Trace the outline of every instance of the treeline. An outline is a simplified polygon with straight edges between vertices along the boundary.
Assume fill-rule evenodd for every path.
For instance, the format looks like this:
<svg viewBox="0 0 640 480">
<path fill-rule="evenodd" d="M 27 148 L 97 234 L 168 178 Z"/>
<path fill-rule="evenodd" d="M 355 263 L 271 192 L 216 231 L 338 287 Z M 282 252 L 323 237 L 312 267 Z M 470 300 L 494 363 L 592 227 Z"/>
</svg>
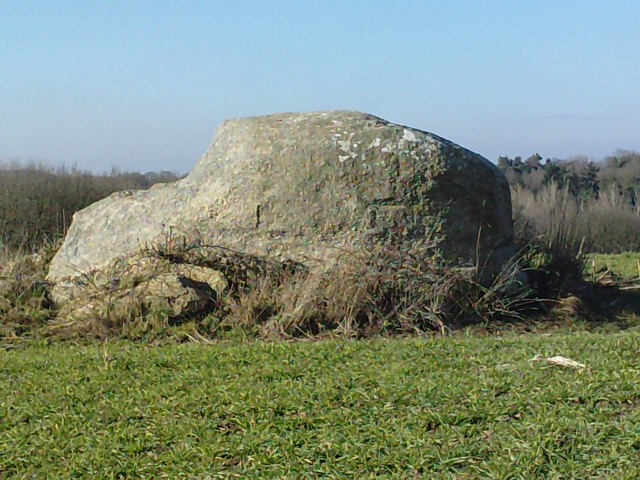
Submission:
<svg viewBox="0 0 640 480">
<path fill-rule="evenodd" d="M 594 162 L 582 157 L 577 157 L 567 160 L 544 159 L 537 154 L 524 160 L 520 157 L 500 157 L 498 167 L 506 176 L 511 187 L 516 235 L 523 244 L 542 238 L 547 242 L 569 243 L 574 245 L 573 249 L 584 252 L 617 253 L 628 251 L 640 251 L 640 205 L 637 200 L 640 189 L 640 154 L 632 151 L 619 151 L 599 162 Z"/>
<path fill-rule="evenodd" d="M 633 151 L 617 151 L 614 155 L 607 157 L 603 160 L 598 162 L 591 161 L 585 157 L 575 157 L 567 160 L 549 159 L 544 160 L 539 154 L 535 154 L 525 159 L 521 157 L 510 158 L 506 156 L 500 157 L 497 163 L 498 167 L 506 176 L 512 188 L 517 187 L 526 189 L 535 194 L 544 187 L 554 184 L 561 189 L 565 189 L 575 198 L 581 200 L 599 199 L 601 195 L 606 195 L 611 199 L 615 199 L 619 203 L 634 207 L 638 206 L 638 195 L 640 191 L 640 153 Z"/>
<path fill-rule="evenodd" d="M 178 180 L 177 176 L 170 172 L 150 172 L 145 174 L 113 170 L 109 173 L 97 174 L 77 169 L 64 167 L 54 168 L 40 164 L 0 163 L 0 247 L 11 249 L 22 248 L 30 249 L 37 248 L 44 242 L 53 241 L 64 234 L 70 225 L 74 213 L 116 191 L 136 189 L 146 189 L 157 183 L 164 183 Z"/>
</svg>

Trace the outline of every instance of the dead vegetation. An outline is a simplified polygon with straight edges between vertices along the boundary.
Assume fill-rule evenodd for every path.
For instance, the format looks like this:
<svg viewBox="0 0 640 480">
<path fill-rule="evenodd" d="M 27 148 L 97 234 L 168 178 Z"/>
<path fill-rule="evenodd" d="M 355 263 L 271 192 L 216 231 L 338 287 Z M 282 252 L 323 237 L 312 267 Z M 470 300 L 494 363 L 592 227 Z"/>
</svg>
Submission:
<svg viewBox="0 0 640 480">
<path fill-rule="evenodd" d="M 155 268 L 145 269 L 136 264 L 136 275 L 122 274 L 104 277 L 107 283 L 88 277 L 82 279 L 87 296 L 81 298 L 82 312 L 67 309 L 55 310 L 48 297 L 46 284 L 43 280 L 47 261 L 55 251 L 51 247 L 45 256 L 23 255 L 3 266 L 3 281 L 7 288 L 3 296 L 3 338 L 12 340 L 27 333 L 59 338 L 97 337 L 102 338 L 113 336 L 147 340 L 165 337 L 193 339 L 212 339 L 233 336 L 273 339 L 337 336 L 358 337 L 434 333 L 480 323 L 524 321 L 525 315 L 541 309 L 534 286 L 519 284 L 517 274 L 523 265 L 515 260 L 488 286 L 479 282 L 482 273 L 471 267 L 450 267 L 438 255 L 439 238 L 435 237 L 421 242 L 373 245 L 365 249 L 340 252 L 329 266 L 311 271 L 296 262 L 278 262 L 214 246 L 197 245 L 183 239 L 147 248 L 142 259 Z M 204 293 L 210 297 L 177 314 L 170 304 L 156 304 L 151 296 L 133 294 L 141 285 L 146 295 L 151 281 L 180 265 L 208 269 L 223 274 L 226 285 L 223 295 L 210 288 Z"/>
<path fill-rule="evenodd" d="M 205 341 L 233 337 L 277 339 L 341 336 L 360 338 L 381 335 L 433 334 L 470 326 L 492 329 L 523 326 L 526 330 L 540 323 L 584 322 L 595 325 L 640 314 L 640 298 L 637 286 L 605 274 L 585 279 L 585 254 L 589 244 L 576 219 L 582 211 L 559 189 L 534 198 L 514 193 L 515 230 L 520 254 L 489 284 L 481 282 L 482 272 L 472 266 L 448 266 L 438 254 L 439 234 L 435 233 L 420 242 L 377 243 L 357 250 L 337 252 L 333 262 L 313 271 L 294 261 L 281 262 L 215 246 L 202 245 L 198 239 L 175 237 L 143 249 L 137 262 L 108 276 L 85 276 L 85 315 L 71 314 L 67 307 L 56 308 L 50 298 L 50 286 L 44 281 L 48 264 L 58 245 L 46 244 L 35 252 L 4 249 L 0 261 L 0 337 L 6 345 L 23 337 L 64 338 L 99 338 L 120 337 L 148 340 L 168 338 Z M 162 303 L 148 295 L 150 291 L 170 280 L 196 292 L 195 296 L 182 300 L 164 298 Z M 212 287 L 211 272 L 223 276 L 223 287 Z M 187 306 L 183 309 L 176 307 L 181 300 Z M 525 272 L 528 280 L 521 284 Z"/>
<path fill-rule="evenodd" d="M 55 310 L 48 294 L 48 287 L 45 281 L 46 271 L 49 262 L 57 252 L 58 245 L 49 244 L 41 247 L 36 253 L 10 251 L 6 249 L 0 249 L 0 339 L 12 341 L 26 334 L 32 334 L 37 332 L 55 316 Z"/>
</svg>

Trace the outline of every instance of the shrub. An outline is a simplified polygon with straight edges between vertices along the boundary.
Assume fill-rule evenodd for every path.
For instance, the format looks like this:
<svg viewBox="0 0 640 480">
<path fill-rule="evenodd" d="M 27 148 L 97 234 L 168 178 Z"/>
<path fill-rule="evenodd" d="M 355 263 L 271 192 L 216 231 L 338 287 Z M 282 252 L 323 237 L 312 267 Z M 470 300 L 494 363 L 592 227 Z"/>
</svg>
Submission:
<svg viewBox="0 0 640 480">
<path fill-rule="evenodd" d="M 57 245 L 49 244 L 41 247 L 38 252 L 12 251 L 5 249 L 0 249 L 0 339 L 12 340 L 23 335 L 35 333 L 51 319 L 55 316 L 55 310 L 48 296 L 47 284 L 44 280 L 48 265 L 57 250 Z"/>
<path fill-rule="evenodd" d="M 515 241 L 520 253 L 521 261 L 535 285 L 538 296 L 548 298 L 556 295 L 563 290 L 563 283 L 570 281 L 582 282 L 584 267 L 584 252 L 590 247 L 581 222 L 581 206 L 567 189 L 561 189 L 554 184 L 536 194 L 517 188 L 512 190 L 512 197 Z"/>
<path fill-rule="evenodd" d="M 604 320 L 613 320 L 637 301 L 613 284 L 609 286 L 585 280 L 587 254 L 594 252 L 619 252 L 640 249 L 640 215 L 620 197 L 603 194 L 598 199 L 578 200 L 567 190 L 552 184 L 535 194 L 527 190 L 515 188 L 512 192 L 516 241 L 521 248 L 520 263 L 528 273 L 531 287 L 547 315 L 557 319 L 579 318 L 596 324 Z"/>
<path fill-rule="evenodd" d="M 512 197 L 515 235 L 519 243 L 523 245 L 532 241 L 545 244 L 548 249 L 564 248 L 574 255 L 580 253 L 617 253 L 640 250 L 640 213 L 637 208 L 627 202 L 621 194 L 614 192 L 602 192 L 597 199 L 577 200 L 567 188 L 560 188 L 553 183 L 534 193 L 526 188 L 512 187 Z"/>
<path fill-rule="evenodd" d="M 42 245 L 55 240 L 64 234 L 70 225 L 74 213 L 116 191 L 148 188 L 155 183 L 176 180 L 175 175 L 165 172 L 159 174 L 121 173 L 113 170 L 110 174 L 97 175 L 74 168 L 68 169 L 64 167 L 55 169 L 41 164 L 11 164 L 0 164 L 0 246 L 11 249 L 36 250 Z"/>
</svg>

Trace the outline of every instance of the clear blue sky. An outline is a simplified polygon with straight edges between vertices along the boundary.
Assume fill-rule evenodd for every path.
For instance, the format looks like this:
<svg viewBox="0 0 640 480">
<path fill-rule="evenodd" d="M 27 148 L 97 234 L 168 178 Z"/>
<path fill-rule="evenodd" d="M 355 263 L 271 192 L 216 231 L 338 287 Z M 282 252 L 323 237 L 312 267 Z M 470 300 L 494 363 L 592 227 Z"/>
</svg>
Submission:
<svg viewBox="0 0 640 480">
<path fill-rule="evenodd" d="M 40 161 L 56 165 L 63 163 L 101 172 L 108 169 L 188 171 L 208 146 L 217 125 L 228 118 L 292 111 L 354 109 L 439 134 L 495 161 L 500 154 L 527 156 L 538 151 L 543 157 L 565 157 L 581 154 L 598 159 L 619 148 L 640 150 L 640 0 L 420 1 L 310 1 L 58 1 L 0 0 L 0 160 Z"/>
</svg>

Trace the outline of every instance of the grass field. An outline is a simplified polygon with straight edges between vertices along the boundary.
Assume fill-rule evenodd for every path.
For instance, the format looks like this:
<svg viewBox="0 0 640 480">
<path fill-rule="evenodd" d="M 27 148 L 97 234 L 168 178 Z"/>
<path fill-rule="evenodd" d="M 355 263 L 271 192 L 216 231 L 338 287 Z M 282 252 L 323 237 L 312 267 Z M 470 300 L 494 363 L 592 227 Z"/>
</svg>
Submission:
<svg viewBox="0 0 640 480">
<path fill-rule="evenodd" d="M 596 271 L 604 266 L 620 276 L 600 288 L 559 290 L 548 300 L 548 317 L 521 317 L 516 321 L 482 321 L 444 336 L 428 330 L 421 336 L 388 338 L 379 336 L 359 341 L 336 337 L 319 341 L 266 342 L 232 327 L 222 341 L 182 336 L 165 323 L 138 342 L 126 342 L 114 328 L 107 344 L 95 338 L 52 336 L 47 327 L 54 314 L 42 299 L 43 262 L 28 260 L 22 268 L 4 274 L 6 290 L 0 297 L 0 361 L 0 478 L 193 478 L 355 478 L 640 479 L 640 301 L 635 283 L 639 254 L 595 255 Z M 559 355 L 581 362 L 585 368 L 553 365 L 545 359 Z M 590 311 L 590 301 L 603 303 L 608 309 Z M 178 343 L 180 338 L 200 339 L 203 343 Z"/>
<path fill-rule="evenodd" d="M 620 254 L 596 254 L 589 256 L 586 269 L 587 273 L 593 273 L 594 267 L 596 271 L 604 269 L 609 270 L 615 274 L 627 279 L 640 280 L 640 252 L 627 252 Z"/>
<path fill-rule="evenodd" d="M 157 346 L 117 342 L 110 344 L 28 346 L 0 352 L 0 478 L 515 478 L 640 478 L 640 330 L 634 329 L 611 334 L 582 332 L 547 335 L 466 336 L 310 342 L 189 344 Z M 586 364 L 587 368 L 556 367 L 542 358 L 561 355 Z"/>
</svg>

